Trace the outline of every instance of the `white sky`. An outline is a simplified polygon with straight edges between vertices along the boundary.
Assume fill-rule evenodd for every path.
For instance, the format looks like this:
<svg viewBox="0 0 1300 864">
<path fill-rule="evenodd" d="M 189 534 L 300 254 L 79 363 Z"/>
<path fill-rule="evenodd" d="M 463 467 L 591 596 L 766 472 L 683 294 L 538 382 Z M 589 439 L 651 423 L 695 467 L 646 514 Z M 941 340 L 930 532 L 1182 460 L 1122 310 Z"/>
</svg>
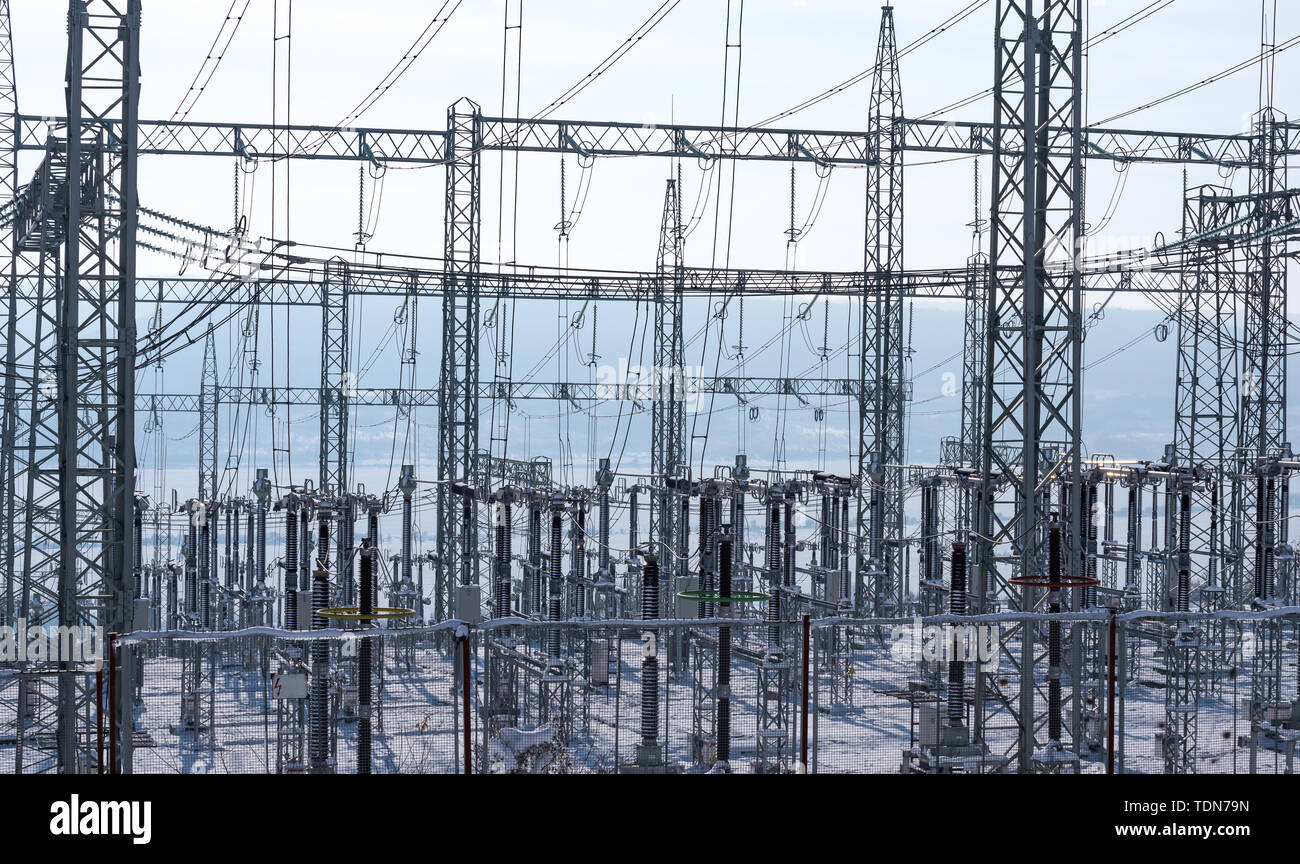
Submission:
<svg viewBox="0 0 1300 864">
<path fill-rule="evenodd" d="M 1173 5 L 1097 47 L 1091 57 L 1088 94 L 1089 117 L 1108 117 L 1213 74 L 1258 52 L 1258 4 L 1249 0 L 1176 0 Z M 873 60 L 880 13 L 876 3 L 805 0 L 750 0 L 745 9 L 740 122 L 757 121 L 868 68 Z M 721 119 L 725 0 L 686 0 L 614 68 L 555 115 L 559 118 L 716 123 Z M 299 0 L 294 4 L 292 121 L 331 125 L 369 92 L 441 4 L 435 2 Z M 500 108 L 503 0 L 465 0 L 445 28 L 401 81 L 359 121 L 368 125 L 442 129 L 449 103 L 468 95 L 493 114 Z M 658 2 L 524 2 L 522 114 L 530 115 L 588 72 L 657 6 Z M 605 160 L 596 166 L 585 213 L 571 239 L 570 264 L 634 269 L 651 265 L 667 160 Z M 142 118 L 166 118 L 178 104 L 228 8 L 227 0 L 152 0 L 144 8 Z M 905 109 L 913 117 L 966 96 L 991 84 L 993 2 L 902 60 Z M 971 162 L 912 167 L 907 176 L 907 260 L 912 267 L 961 263 L 969 246 Z M 241 28 L 191 120 L 271 120 L 272 0 L 251 0 Z M 66 4 L 52 0 L 15 0 L 12 11 L 21 111 L 62 114 Z M 738 171 L 733 261 L 750 267 L 782 267 L 789 205 L 787 165 L 746 163 Z M 141 201 L 149 206 L 224 227 L 231 220 L 230 160 L 153 158 L 141 168 Z M 311 242 L 350 244 L 356 221 L 356 165 L 295 163 L 292 171 L 293 234 Z M 441 170 L 412 171 L 388 184 L 372 248 L 436 254 L 441 245 Z M 1257 75 L 1252 69 L 1121 122 L 1134 128 L 1240 131 L 1257 104 Z M 807 267 L 851 269 L 860 265 L 863 172 L 843 169 L 832 178 L 826 207 L 800 251 Z M 1177 226 L 1180 168 L 1137 167 L 1106 233 L 1115 243 Z M 554 261 L 559 162 L 551 156 L 524 158 L 520 200 L 520 260 L 541 263 Z M 840 129 L 863 129 L 869 82 L 864 82 L 778 125 Z M 901 0 L 894 11 L 901 46 L 965 6 L 966 0 Z M 1125 17 L 1150 0 L 1092 0 L 1092 32 Z M 495 153 L 485 161 L 484 258 L 496 236 Z M 1110 166 L 1094 161 L 1089 179 L 1091 214 L 1105 208 L 1114 178 Z M 1278 108 L 1289 109 L 1287 86 L 1300 72 L 1299 50 L 1278 57 Z M 270 233 L 268 183 L 260 182 L 253 231 Z M 1300 31 L 1300 9 L 1283 3 L 1278 41 Z M 950 119 L 989 119 L 990 99 L 956 110 Z M 808 204 L 815 181 L 810 167 L 799 167 L 800 206 Z M 711 243 L 704 237 L 687 249 L 693 260 L 707 259 Z M 1192 183 L 1218 179 L 1210 172 L 1193 172 Z"/>
<path fill-rule="evenodd" d="M 1089 58 L 1088 117 L 1105 118 L 1207 77 L 1259 52 L 1259 3 L 1245 0 L 1176 0 L 1171 6 L 1097 47 Z M 752 0 L 745 4 L 740 123 L 754 123 L 850 77 L 873 64 L 880 4 L 831 0 Z M 558 118 L 721 123 L 725 0 L 686 0 L 602 78 L 554 115 Z M 438 8 L 438 2 L 296 0 L 293 19 L 292 122 L 332 125 L 371 90 Z M 497 114 L 501 91 L 503 0 L 464 0 L 443 31 L 399 82 L 356 125 L 443 129 L 448 105 L 465 95 Z M 648 16 L 660 0 L 523 2 L 522 115 L 530 116 L 592 69 Z M 569 244 L 571 266 L 652 269 L 668 159 L 598 160 L 586 201 Z M 142 118 L 171 117 L 228 9 L 228 0 L 149 0 L 144 7 Z M 906 263 L 914 268 L 960 265 L 970 250 L 972 160 L 909 167 L 906 178 Z M 906 115 L 919 116 L 991 85 L 993 1 L 901 62 Z M 238 33 L 190 120 L 263 122 L 272 120 L 272 0 L 252 0 Z M 752 163 L 737 167 L 731 264 L 754 268 L 784 267 L 789 210 L 789 167 L 779 163 Z M 12 0 L 20 111 L 62 115 L 67 4 L 54 0 Z M 224 229 L 232 221 L 232 159 L 149 157 L 141 165 L 141 204 Z M 292 165 L 289 201 L 292 237 L 313 243 L 351 247 L 357 219 L 357 164 L 296 162 Z M 438 256 L 442 249 L 442 170 L 389 171 L 370 249 Z M 1157 230 L 1171 235 L 1180 221 L 1181 168 L 1174 166 L 1135 166 L 1112 218 L 1094 242 L 1111 249 L 1148 245 Z M 1243 132 L 1257 105 L 1257 73 L 1253 68 L 1118 123 L 1125 128 Z M 862 267 L 863 172 L 838 168 L 814 228 L 799 246 L 800 267 L 847 270 Z M 520 160 L 519 261 L 555 264 L 560 162 L 550 155 L 526 155 Z M 777 125 L 781 127 L 863 129 L 870 81 L 866 81 Z M 905 45 L 962 7 L 968 0 L 900 0 L 895 9 L 899 45 Z M 483 257 L 495 260 L 498 227 L 497 153 L 484 160 Z M 1099 220 L 1119 176 L 1109 164 L 1092 160 L 1088 177 L 1088 217 Z M 1300 49 L 1278 56 L 1276 107 L 1300 116 L 1290 85 L 1300 73 Z M 270 234 L 271 168 L 263 165 L 254 186 L 250 233 Z M 1090 33 L 1126 17 L 1150 0 L 1091 0 Z M 420 312 L 430 341 L 422 360 L 420 386 L 435 386 L 438 311 L 430 302 Z M 708 265 L 713 251 L 711 210 L 686 247 L 688 264 Z M 817 182 L 809 166 L 797 168 L 797 209 L 802 223 Z M 611 322 L 600 351 L 606 363 L 626 352 L 627 335 Z M 1281 3 L 1278 42 L 1300 32 L 1299 4 Z M 955 120 L 988 120 L 992 103 L 987 98 L 945 116 Z M 140 275 L 173 275 L 177 262 L 144 256 Z M 549 307 L 535 346 L 538 357 L 554 340 L 555 310 Z M 686 164 L 684 188 L 688 208 L 701 179 L 697 165 Z M 1223 182 L 1212 168 L 1192 168 L 1189 183 Z M 916 358 L 918 370 L 944 358 L 952 341 L 937 340 L 936 356 Z M 193 378 L 172 374 L 168 391 L 197 391 Z M 765 340 L 762 317 L 746 324 L 749 344 Z M 382 332 L 389 314 L 381 309 L 362 338 Z M 432 475 L 433 433 L 426 432 L 421 450 Z M 308 383 L 317 369 L 299 367 L 294 383 Z M 601 309 L 602 321 L 618 322 L 621 311 Z M 531 348 L 526 338 L 516 345 L 521 359 Z M 925 327 L 925 310 L 918 306 L 916 326 Z M 579 171 L 569 160 L 570 189 Z M 1172 386 L 1172 367 L 1158 376 Z M 961 338 L 950 320 L 944 333 Z"/>
</svg>

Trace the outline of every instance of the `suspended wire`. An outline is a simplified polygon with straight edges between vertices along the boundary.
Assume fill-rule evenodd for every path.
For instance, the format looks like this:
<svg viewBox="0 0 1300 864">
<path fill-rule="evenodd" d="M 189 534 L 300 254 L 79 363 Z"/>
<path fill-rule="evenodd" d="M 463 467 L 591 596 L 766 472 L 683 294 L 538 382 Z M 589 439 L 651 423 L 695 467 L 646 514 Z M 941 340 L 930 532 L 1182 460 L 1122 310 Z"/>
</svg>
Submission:
<svg viewBox="0 0 1300 864">
<path fill-rule="evenodd" d="M 646 37 L 680 4 L 681 0 L 664 0 L 633 32 L 630 36 L 603 59 L 589 72 L 541 109 L 529 119 L 533 121 L 545 119 L 582 92 L 604 74 Z"/>
<path fill-rule="evenodd" d="M 1172 5 L 1177 0 L 1156 0 L 1100 32 L 1086 41 L 1083 46 L 1085 50 L 1100 44 Z M 933 118 L 981 100 L 991 95 L 995 91 L 992 86 L 969 96 L 919 116 L 915 120 L 925 120 Z"/>
<path fill-rule="evenodd" d="M 1229 77 L 1262 61 L 1270 60 L 1300 43 L 1300 33 L 1283 42 L 1221 71 L 1156 99 L 1151 100 L 1138 106 L 1111 116 L 1101 121 L 1098 125 L 1104 125 L 1176 99 Z"/>
<path fill-rule="evenodd" d="M 849 89 L 873 76 L 875 69 L 874 65 L 836 85 L 787 109 L 771 116 L 755 124 L 752 128 L 763 127 L 802 111 Z M 964 7 L 898 51 L 896 57 L 901 58 L 923 46 L 988 4 L 989 0 L 974 0 Z"/>
<path fill-rule="evenodd" d="M 443 30 L 461 4 L 462 0 L 456 0 L 450 10 L 446 9 L 454 0 L 445 0 L 433 16 L 399 58 L 365 97 L 360 100 L 347 114 L 312 142 L 305 144 L 299 152 L 289 155 L 304 155 L 317 152 L 328 140 L 330 135 L 356 122 L 386 95 L 408 72 L 432 42 Z"/>
<path fill-rule="evenodd" d="M 170 117 L 172 122 L 185 121 L 206 90 L 239 28 L 251 0 L 245 0 L 237 16 L 232 13 L 240 0 L 233 0 L 204 58 L 185 93 Z M 217 46 L 224 33 L 226 39 L 218 50 Z M 198 83 L 202 76 L 203 82 Z"/>
<path fill-rule="evenodd" d="M 742 79 L 743 58 L 744 0 L 739 0 L 736 20 L 735 43 L 731 42 L 732 3 L 728 0 L 724 33 L 724 56 L 721 107 L 721 124 L 726 125 L 729 98 L 733 125 L 738 125 Z M 736 184 L 736 161 L 731 159 L 726 167 L 728 187 L 726 222 L 723 256 L 723 269 L 730 267 Z M 707 324 L 717 320 L 718 342 L 715 352 L 714 373 L 715 377 L 720 366 L 725 338 L 725 317 L 712 312 L 712 291 L 711 286 L 706 299 Z M 716 266 L 723 199 L 722 195 L 723 175 L 721 169 L 718 174 L 711 262 L 711 266 Z M 705 415 L 705 431 L 702 437 L 700 471 L 703 475 L 712 417 L 712 409 Z M 692 418 L 691 438 L 686 464 L 693 462 L 694 445 L 699 417 L 697 412 Z M 727 93 L 733 48 L 735 52 L 735 74 L 734 93 Z M 701 346 L 700 368 L 704 367 L 708 346 L 708 335 L 706 330 Z M 680 227 L 680 162 L 677 192 L 678 229 Z M 733 295 L 728 293 L 721 302 L 724 310 Z M 714 404 L 716 393 L 710 393 L 710 410 Z"/>
</svg>

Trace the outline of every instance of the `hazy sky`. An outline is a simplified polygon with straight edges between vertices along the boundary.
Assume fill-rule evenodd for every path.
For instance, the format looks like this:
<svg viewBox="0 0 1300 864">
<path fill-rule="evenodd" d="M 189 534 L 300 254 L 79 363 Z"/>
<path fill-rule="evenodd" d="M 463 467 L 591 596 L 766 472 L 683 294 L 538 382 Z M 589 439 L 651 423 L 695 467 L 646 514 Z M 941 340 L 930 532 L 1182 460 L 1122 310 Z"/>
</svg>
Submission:
<svg viewBox="0 0 1300 864">
<path fill-rule="evenodd" d="M 1088 63 L 1087 117 L 1098 121 L 1213 75 L 1259 52 L 1259 2 L 1177 1 L 1092 50 Z M 759 121 L 866 69 L 873 61 L 881 11 L 876 3 L 803 0 L 745 3 L 739 107 L 741 124 Z M 721 123 L 726 0 L 685 0 L 608 72 L 553 116 L 560 118 Z M 295 123 L 335 124 L 380 81 L 442 4 L 438 2 L 299 0 L 293 4 L 291 119 Z M 356 124 L 444 129 L 448 104 L 467 95 L 492 114 L 500 111 L 504 0 L 464 0 L 410 70 Z M 554 2 L 523 1 L 521 115 L 530 116 L 588 73 L 658 7 L 660 1 Z M 668 159 L 598 159 L 569 243 L 570 266 L 652 269 Z M 152 0 L 144 5 L 142 118 L 172 117 L 231 5 L 225 0 Z M 972 159 L 936 162 L 911 153 L 906 178 L 906 264 L 915 268 L 959 265 L 970 252 Z M 1108 163 L 1091 161 L 1088 176 L 1088 219 L 1096 226 L 1115 200 L 1114 212 L 1094 241 L 1110 249 L 1149 245 L 1157 230 L 1170 236 L 1180 223 L 1181 167 L 1135 165 L 1124 177 Z M 993 1 L 901 61 L 905 112 L 918 117 L 992 84 Z M 272 119 L 272 0 L 249 0 L 239 29 L 189 120 L 267 122 Z M 567 359 L 540 364 L 536 380 L 592 375 L 583 357 L 596 352 L 607 365 L 628 356 L 633 310 L 601 306 L 597 349 L 591 351 L 591 322 L 565 336 L 577 311 L 546 303 L 516 310 L 516 378 L 545 356 L 561 330 Z M 439 256 L 442 249 L 443 171 L 389 170 L 375 207 L 375 180 L 365 180 L 373 250 Z M 736 168 L 731 266 L 777 269 L 786 265 L 791 172 L 785 163 L 751 163 Z M 62 114 L 66 4 L 52 0 L 12 0 L 20 111 L 48 115 Z M 358 218 L 358 165 L 296 161 L 289 175 L 287 205 L 294 239 L 351 248 Z M 231 225 L 233 159 L 150 157 L 141 164 L 141 204 L 223 229 Z M 824 204 L 797 251 L 802 268 L 849 270 L 862 266 L 864 172 L 841 167 L 826 182 Z M 1125 128 L 1243 132 L 1258 103 L 1258 74 L 1253 68 L 1117 123 Z M 517 205 L 518 261 L 556 264 L 560 161 L 546 154 L 521 157 Z M 916 372 L 939 366 L 917 382 L 917 400 L 939 394 L 941 373 L 961 368 L 945 360 L 960 344 L 960 307 L 933 312 L 923 304 L 915 309 Z M 306 314 L 274 325 L 282 341 L 273 375 L 309 385 L 317 373 L 318 322 Z M 853 130 L 865 127 L 868 80 L 776 125 Z M 815 365 L 823 327 L 843 344 L 851 311 L 837 302 L 814 318 L 772 366 L 796 372 Z M 386 485 L 393 439 L 391 413 L 360 417 L 356 436 L 374 447 L 357 457 L 371 485 Z M 899 45 L 905 45 L 965 6 L 969 0 L 903 0 L 895 5 Z M 617 405 L 574 420 L 568 436 L 582 483 L 585 457 L 604 454 L 614 428 Z M 558 439 L 554 407 L 535 402 L 512 428 L 512 455 L 537 455 Z M 271 235 L 272 167 L 264 164 L 241 181 L 251 234 Z M 483 257 L 496 260 L 500 218 L 497 153 L 484 160 Z M 359 370 L 391 327 L 392 305 L 368 304 L 354 342 Z M 429 300 L 421 308 L 420 386 L 436 386 L 438 308 Z M 687 243 L 688 264 L 725 260 L 725 232 L 715 242 L 711 204 Z M 759 346 L 781 327 L 782 305 L 752 303 L 745 324 L 745 344 Z M 1088 31 L 1094 34 L 1149 4 L 1149 0 L 1091 0 Z M 294 413 L 295 477 L 314 464 L 315 423 L 308 408 Z M 1294 116 L 1292 83 L 1300 72 L 1300 49 L 1278 55 L 1276 106 Z M 192 465 L 192 417 L 167 418 L 169 462 Z M 164 390 L 196 392 L 197 349 L 168 363 Z M 433 411 L 421 415 L 418 449 L 406 434 L 398 445 L 433 475 Z M 818 182 L 810 165 L 796 172 L 796 222 L 806 221 Z M 362 387 L 392 381 L 398 361 L 389 343 L 364 373 Z M 826 431 L 827 448 L 848 458 L 848 414 L 834 413 Z M 1283 2 L 1277 27 L 1278 43 L 1300 32 L 1300 8 Z M 235 333 L 220 333 L 223 375 L 238 380 Z M 684 197 L 688 212 L 705 177 L 697 164 L 683 164 Z M 1087 350 L 1098 357 L 1134 337 L 1108 335 L 1103 321 Z M 768 462 L 775 431 L 761 418 L 751 460 Z M 174 275 L 178 262 L 145 255 L 140 275 Z M 958 120 L 990 119 L 988 98 L 943 116 Z M 1173 365 L 1148 372 L 1155 390 L 1172 390 Z M 1192 168 L 1188 183 L 1227 182 L 1212 168 Z M 266 453 L 270 419 L 257 416 L 251 436 Z M 633 433 L 627 459 L 639 464 L 645 456 L 645 433 Z M 740 413 L 729 405 L 717 425 L 738 435 Z M 822 433 L 812 426 L 796 450 L 816 453 Z M 228 482 L 242 492 L 251 466 L 244 460 Z M 570 197 L 583 172 L 571 158 L 566 165 Z M 709 452 L 709 462 L 730 462 L 730 441 Z M 955 401 L 949 401 L 941 420 L 956 433 Z M 738 317 L 730 317 L 725 344 L 735 344 Z M 830 375 L 851 373 L 842 354 Z M 1173 359 L 1167 343 L 1148 356 Z M 525 424 L 531 440 L 514 452 Z M 152 390 L 153 376 L 144 374 L 139 389 Z M 1146 308 L 1139 299 L 1112 304 Z"/>
</svg>

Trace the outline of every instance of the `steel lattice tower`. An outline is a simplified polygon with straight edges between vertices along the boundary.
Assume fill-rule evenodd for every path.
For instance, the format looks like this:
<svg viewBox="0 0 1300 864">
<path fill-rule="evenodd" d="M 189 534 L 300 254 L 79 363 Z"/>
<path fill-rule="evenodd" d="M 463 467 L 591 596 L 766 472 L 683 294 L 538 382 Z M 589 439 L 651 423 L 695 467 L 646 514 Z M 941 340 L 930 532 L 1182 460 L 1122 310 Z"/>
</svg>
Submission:
<svg viewBox="0 0 1300 864">
<path fill-rule="evenodd" d="M 349 400 L 353 389 L 349 374 L 349 267 L 344 261 L 333 259 L 327 263 L 321 285 L 322 337 L 322 365 L 320 395 L 319 487 L 324 494 L 342 495 L 348 491 L 348 438 Z"/>
<path fill-rule="evenodd" d="M 651 372 L 652 403 L 651 472 L 660 486 L 650 509 L 649 542 L 663 564 L 661 575 L 665 582 L 662 611 L 670 616 L 675 608 L 674 574 L 677 570 L 677 550 L 683 525 L 677 494 L 666 487 L 671 479 L 677 477 L 684 462 L 684 402 L 685 398 L 683 324 L 683 240 L 680 199 L 675 179 L 668 179 L 666 186 L 656 266 L 654 313 L 653 368 Z"/>
<path fill-rule="evenodd" d="M 18 317 L 17 236 L 15 227 L 9 234 L 4 265 L 6 286 L 3 308 L 0 312 L 5 318 L 5 369 L 3 397 L 3 416 L 0 420 L 0 577 L 4 584 L 3 624 L 11 624 L 15 618 L 15 521 L 17 517 L 15 506 L 15 446 L 18 405 L 16 399 L 16 330 Z M 18 193 L 16 130 L 18 106 L 9 5 L 8 0 L 0 0 L 0 133 L 10 143 L 0 148 L 0 188 L 6 199 L 12 201 Z"/>
<path fill-rule="evenodd" d="M 858 472 L 882 488 L 871 499 L 870 527 L 872 570 L 878 573 L 868 592 L 879 615 L 902 607 L 906 592 L 901 573 L 901 542 L 903 519 L 904 408 L 905 404 L 903 306 L 901 280 L 903 269 L 903 107 L 892 6 L 883 6 L 868 120 L 868 143 L 876 159 L 868 168 L 864 286 L 861 327 Z M 862 492 L 858 495 L 858 535 L 867 536 Z"/>
<path fill-rule="evenodd" d="M 198 498 L 210 512 L 218 494 L 218 470 L 217 466 L 218 438 L 218 373 L 213 329 L 210 325 L 205 333 L 200 393 L 199 460 Z M 216 514 L 210 513 L 209 518 Z"/>
<path fill-rule="evenodd" d="M 1178 309 L 1175 393 L 1174 454 L 1178 466 L 1203 470 L 1208 479 L 1189 490 L 1194 511 L 1191 515 L 1189 547 L 1197 555 L 1189 560 L 1192 582 L 1202 582 L 1203 602 L 1215 607 L 1221 602 L 1219 576 L 1218 550 L 1224 548 L 1219 536 L 1224 520 L 1217 519 L 1217 507 L 1226 499 L 1225 466 L 1231 465 L 1239 423 L 1237 325 L 1237 306 L 1242 293 L 1240 261 L 1231 244 L 1207 233 L 1225 222 L 1225 210 L 1230 212 L 1231 192 L 1223 187 L 1202 186 L 1187 195 L 1184 207 L 1184 234 L 1193 243 L 1188 270 L 1182 275 Z"/>
<path fill-rule="evenodd" d="M 478 401 L 480 298 L 477 273 L 480 266 L 480 203 L 482 120 L 478 104 L 462 98 L 449 109 L 445 159 L 446 177 L 443 320 L 440 377 L 437 519 L 438 564 L 441 582 L 451 594 L 456 584 L 477 584 L 477 521 L 465 537 L 459 527 L 461 510 L 449 484 L 473 482 L 473 458 L 478 448 Z M 464 536 L 459 546 L 456 536 Z"/>
<path fill-rule="evenodd" d="M 992 547 L 1010 542 L 1021 576 L 1042 576 L 1046 561 L 1048 503 L 1040 493 L 1049 474 L 1061 471 L 1074 478 L 1081 477 L 1080 429 L 1081 391 L 1076 380 L 1081 368 L 1081 285 L 1077 257 L 1082 189 L 1081 78 L 1081 0 L 1048 0 L 1037 8 L 1034 0 L 999 0 L 997 7 L 994 130 L 987 353 L 982 469 L 985 480 L 980 533 Z M 1032 628 L 1021 628 L 1021 669 L 1019 761 L 1023 771 L 1030 768 L 1034 749 L 1034 641 Z M 1072 483 L 1065 548 L 1080 549 L 1080 482 Z M 998 573 L 989 547 L 979 557 L 986 586 L 1005 588 L 1005 574 Z M 1016 500 L 996 507 L 994 471 L 1010 481 Z M 1039 589 L 1024 587 L 1019 599 L 1022 610 L 1035 607 Z M 1069 260 L 1064 267 L 1048 271 L 1048 256 L 1062 254 Z M 1067 575 L 1076 575 L 1076 556 L 1065 555 Z"/>
<path fill-rule="evenodd" d="M 16 395 L 28 409 L 26 427 L 15 431 L 16 450 L 24 449 L 28 512 L 24 527 L 24 580 L 56 587 L 59 626 L 101 626 L 108 631 L 127 631 L 132 599 L 134 490 L 135 261 L 137 212 L 136 181 L 139 81 L 140 1 L 72 0 L 69 5 L 65 125 L 46 143 L 45 158 L 19 204 L 14 245 L 30 254 L 24 267 L 37 278 L 36 304 L 24 313 L 21 339 L 14 340 L 18 369 L 29 364 L 34 374 Z M 57 762 L 60 772 L 78 770 L 78 724 L 88 705 L 82 682 L 66 663 L 58 684 Z M 104 611 L 96 617 L 78 603 L 78 594 L 104 595 Z M 122 686 L 114 711 L 127 718 L 131 686 Z M 131 724 L 125 723 L 118 753 L 129 763 Z"/>
</svg>

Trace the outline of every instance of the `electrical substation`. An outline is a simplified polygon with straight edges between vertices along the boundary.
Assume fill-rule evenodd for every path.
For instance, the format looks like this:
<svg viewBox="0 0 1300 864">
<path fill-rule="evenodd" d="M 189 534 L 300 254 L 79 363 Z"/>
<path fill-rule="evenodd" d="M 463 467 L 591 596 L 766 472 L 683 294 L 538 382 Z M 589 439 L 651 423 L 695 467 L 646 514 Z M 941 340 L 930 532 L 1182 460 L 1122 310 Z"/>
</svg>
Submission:
<svg viewBox="0 0 1300 864">
<path fill-rule="evenodd" d="M 233 0 L 180 108 L 169 120 L 141 112 L 141 91 L 190 72 L 141 65 L 151 43 L 182 36 L 152 27 L 140 0 L 68 0 L 63 103 L 30 104 L 19 91 L 9 2 L 0 0 L 0 176 L 7 255 L 0 429 L 0 623 L 12 650 L 0 662 L 0 772 L 348 774 L 349 773 L 1293 773 L 1300 738 L 1300 587 L 1290 538 L 1290 476 L 1300 470 L 1287 431 L 1288 275 L 1300 237 L 1300 126 L 1281 110 L 1291 96 L 1273 2 L 1233 4 L 1254 28 L 1258 53 L 1221 74 L 1259 80 L 1244 130 L 1172 132 L 1097 120 L 1088 111 L 1087 70 L 1105 40 L 1139 40 L 1181 14 L 1174 0 L 1104 9 L 1083 0 L 871 5 L 869 32 L 857 33 L 861 87 L 839 96 L 839 130 L 798 128 L 800 105 L 767 122 L 742 112 L 742 48 L 758 12 L 724 0 L 722 115 L 586 118 L 570 103 L 689 6 L 655 3 L 599 65 L 530 117 L 519 94 L 528 56 L 526 0 L 493 0 L 499 92 L 468 93 L 400 125 L 366 125 L 366 100 L 335 126 L 294 123 L 289 112 L 314 81 L 292 73 L 293 0 Z M 1138 336 L 1167 348 L 1168 368 L 1134 370 L 1175 391 L 1155 437 L 1116 430 L 1146 400 L 1137 384 L 1106 417 L 1085 397 L 1113 305 L 1136 304 L 1162 317 Z M 935 39 L 989 44 L 961 120 L 904 109 L 908 58 Z M 961 187 L 907 201 L 908 245 L 926 210 L 968 213 L 965 260 L 904 259 L 905 186 L 932 161 L 959 162 Z M 269 53 L 273 109 L 217 122 L 190 113 L 209 83 L 237 72 L 222 62 L 249 39 Z M 1141 246 L 1093 253 L 1130 175 L 1182 176 Z M 942 433 L 919 440 L 921 354 L 930 314 L 958 322 L 942 338 L 955 375 Z M 784 267 L 748 267 L 742 222 L 729 208 L 739 185 L 762 185 L 786 227 Z M 367 99 L 377 100 L 437 53 L 472 4 L 438 7 L 424 31 L 392 31 L 385 50 L 400 58 Z M 304 179 L 328 171 L 354 192 L 339 207 L 355 242 L 302 235 Z M 853 266 L 824 270 L 804 243 L 828 187 L 863 220 L 844 227 Z M 198 193 L 163 206 L 143 194 L 154 165 L 179 165 L 232 187 L 233 206 Z M 389 246 L 375 225 L 385 194 L 421 182 L 422 246 Z M 577 265 L 581 230 L 650 213 L 658 231 L 626 232 L 617 269 Z M 588 197 L 606 166 L 654 170 L 616 198 Z M 530 232 L 559 247 L 556 259 L 519 259 Z M 547 221 L 518 207 L 544 174 Z M 789 73 L 808 92 L 827 83 L 813 65 Z M 1202 114 L 1204 130 L 1234 129 L 1238 121 Z"/>
</svg>

